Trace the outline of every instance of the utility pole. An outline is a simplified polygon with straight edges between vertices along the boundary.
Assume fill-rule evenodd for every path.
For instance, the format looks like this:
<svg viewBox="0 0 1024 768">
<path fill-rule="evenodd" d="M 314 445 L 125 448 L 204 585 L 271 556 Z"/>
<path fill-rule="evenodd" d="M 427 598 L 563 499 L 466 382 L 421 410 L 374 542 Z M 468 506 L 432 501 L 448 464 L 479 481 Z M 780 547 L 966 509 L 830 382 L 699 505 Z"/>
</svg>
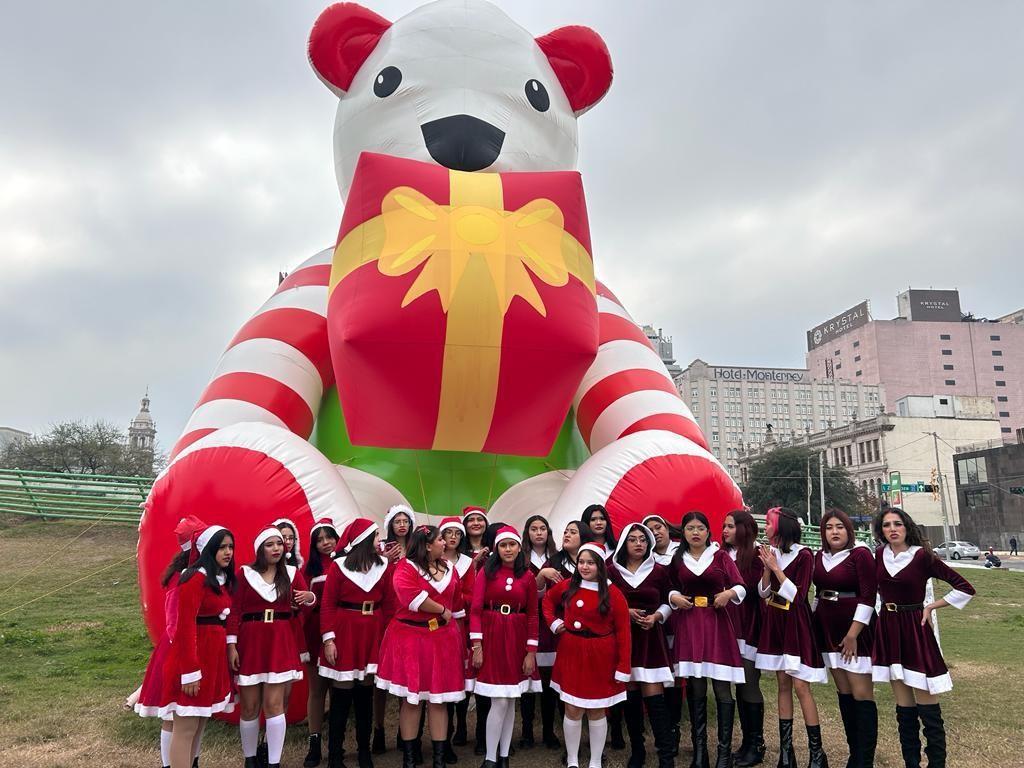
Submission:
<svg viewBox="0 0 1024 768">
<path fill-rule="evenodd" d="M 938 448 L 938 437 L 936 432 L 930 432 L 933 439 L 935 453 L 936 467 L 940 497 L 942 514 L 944 540 L 948 542 L 950 537 L 946 495 L 946 490 L 943 486 L 943 474 L 940 462 Z"/>
<path fill-rule="evenodd" d="M 824 475 L 823 470 L 826 453 L 824 449 L 821 449 L 819 456 L 819 477 L 820 513 L 822 517 L 825 510 L 825 496 Z"/>
<path fill-rule="evenodd" d="M 808 454 L 807 459 L 806 473 L 807 489 L 807 513 L 806 515 L 807 525 L 811 525 L 811 499 L 813 490 L 810 469 L 810 457 Z"/>
</svg>

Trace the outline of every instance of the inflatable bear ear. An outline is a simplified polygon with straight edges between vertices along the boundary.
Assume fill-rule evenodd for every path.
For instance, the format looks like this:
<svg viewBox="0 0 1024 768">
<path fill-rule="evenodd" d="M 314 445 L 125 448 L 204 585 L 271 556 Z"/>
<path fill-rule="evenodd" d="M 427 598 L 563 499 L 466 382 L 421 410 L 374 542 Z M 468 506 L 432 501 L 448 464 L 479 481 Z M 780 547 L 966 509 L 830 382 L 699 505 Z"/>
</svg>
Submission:
<svg viewBox="0 0 1024 768">
<path fill-rule="evenodd" d="M 565 26 L 557 29 L 535 40 L 548 59 L 566 94 L 574 113 L 579 116 L 595 105 L 607 92 L 611 84 L 613 73 L 612 63 L 608 49 L 602 38 L 590 28 L 581 26 Z"/>
<path fill-rule="evenodd" d="M 355 75 L 376 46 L 382 35 L 391 27 L 391 22 L 370 10 L 355 3 L 345 2 L 331 5 L 319 15 L 311 31 L 308 46 L 308 56 L 316 73 L 328 88 L 341 98 L 348 90 Z"/>
</svg>

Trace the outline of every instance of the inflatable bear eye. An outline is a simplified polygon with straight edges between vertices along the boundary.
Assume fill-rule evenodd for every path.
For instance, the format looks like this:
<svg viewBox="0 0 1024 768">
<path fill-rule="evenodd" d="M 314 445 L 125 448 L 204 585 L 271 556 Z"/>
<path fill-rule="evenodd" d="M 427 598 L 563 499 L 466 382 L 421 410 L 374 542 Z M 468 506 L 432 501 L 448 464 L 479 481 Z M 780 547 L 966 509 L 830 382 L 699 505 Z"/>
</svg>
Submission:
<svg viewBox="0 0 1024 768">
<path fill-rule="evenodd" d="M 381 98 L 384 98 L 393 94 L 400 84 L 402 79 L 402 73 L 397 67 L 389 66 L 383 69 L 376 77 L 373 88 L 375 95 Z"/>
<path fill-rule="evenodd" d="M 532 106 L 539 112 L 544 112 L 548 110 L 550 105 L 550 100 L 548 92 L 542 83 L 535 79 L 530 79 L 525 86 L 525 91 L 527 98 Z"/>
</svg>

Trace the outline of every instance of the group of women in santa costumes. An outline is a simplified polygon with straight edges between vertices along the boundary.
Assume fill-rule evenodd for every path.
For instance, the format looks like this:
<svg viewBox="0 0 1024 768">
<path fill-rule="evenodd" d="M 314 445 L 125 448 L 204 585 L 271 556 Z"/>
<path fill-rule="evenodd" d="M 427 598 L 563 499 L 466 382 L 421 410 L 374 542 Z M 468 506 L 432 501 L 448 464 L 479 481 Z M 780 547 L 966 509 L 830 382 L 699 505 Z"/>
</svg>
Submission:
<svg viewBox="0 0 1024 768">
<path fill-rule="evenodd" d="M 135 709 L 164 720 L 160 743 L 164 766 L 195 765 L 206 718 L 241 707 L 239 727 L 246 768 L 280 764 L 290 684 L 308 678 L 309 767 L 321 763 L 320 733 L 329 696 L 327 763 L 341 767 L 346 723 L 354 713 L 358 765 L 372 768 L 372 753 L 384 751 L 383 715 L 388 693 L 400 701 L 398 741 L 404 768 L 421 764 L 420 736 L 429 730 L 434 768 L 458 762 L 452 746 L 467 743 L 466 693 L 477 696 L 477 746 L 487 768 L 508 766 L 518 699 L 522 716 L 521 748 L 532 748 L 539 696 L 543 745 L 556 750 L 555 711 L 560 707 L 566 766 L 578 768 L 584 716 L 589 730 L 590 768 L 599 768 L 611 725 L 624 721 L 630 743 L 629 768 L 646 764 L 645 729 L 649 723 L 660 768 L 675 765 L 684 690 L 692 745 L 691 768 L 759 765 L 765 760 L 764 707 L 759 674 L 774 671 L 778 684 L 779 768 L 794 766 L 793 693 L 801 707 L 811 768 L 828 766 L 811 683 L 825 683 L 831 670 L 849 748 L 848 766 L 873 766 L 878 724 L 872 683 L 886 680 L 893 686 L 901 748 L 906 766 L 920 766 L 922 725 L 929 767 L 945 765 L 945 734 L 937 696 L 952 685 L 928 619 L 939 606 L 964 607 L 975 591 L 965 579 L 932 555 L 913 521 L 901 509 L 886 509 L 875 522 L 876 552 L 856 542 L 850 520 L 841 510 L 827 510 L 820 527 L 822 549 L 815 554 L 800 544 L 800 519 L 784 508 L 768 510 L 764 545 L 751 513 L 741 510 L 726 516 L 719 547 L 702 512 L 687 512 L 678 527 L 653 514 L 615 534 L 607 512 L 596 504 L 566 526 L 558 549 L 544 517 L 530 517 L 522 531 L 488 520 L 480 507 L 433 525 L 417 525 L 414 511 L 401 505 L 388 511 L 383 531 L 372 520 L 359 518 L 339 532 L 326 520 L 311 529 L 308 563 L 302 561 L 294 524 L 284 519 L 257 534 L 254 561 L 235 572 L 232 534 L 187 518 L 176 529 L 181 550 L 165 576 L 167 632 L 154 650 Z M 707 681 L 716 697 L 716 749 L 708 750 Z M 925 605 L 925 584 L 933 576 L 954 587 L 946 597 Z M 738 751 L 731 746 L 737 709 L 743 735 Z M 260 742 L 260 714 L 265 720 L 264 754 Z"/>
</svg>

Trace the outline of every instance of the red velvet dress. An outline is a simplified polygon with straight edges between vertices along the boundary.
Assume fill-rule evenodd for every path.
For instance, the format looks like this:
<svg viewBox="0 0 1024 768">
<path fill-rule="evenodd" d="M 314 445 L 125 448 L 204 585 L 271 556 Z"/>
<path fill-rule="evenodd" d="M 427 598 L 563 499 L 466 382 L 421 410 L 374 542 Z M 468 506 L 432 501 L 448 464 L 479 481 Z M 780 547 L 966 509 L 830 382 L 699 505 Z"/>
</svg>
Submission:
<svg viewBox="0 0 1024 768">
<path fill-rule="evenodd" d="M 731 549 L 727 552 L 735 564 L 743 580 L 742 583 L 746 591 L 743 601 L 738 605 L 730 603 L 727 607 L 736 635 L 741 657 L 746 660 L 755 661 L 762 617 L 763 602 L 759 594 L 759 585 L 763 572 L 763 564 L 755 553 L 748 568 L 740 569 L 737 561 L 735 549 Z"/>
<path fill-rule="evenodd" d="M 697 559 L 686 553 L 674 561 L 673 580 L 673 591 L 690 598 L 695 606 L 689 609 L 677 609 L 673 618 L 675 639 L 672 654 L 674 674 L 679 677 L 708 678 L 743 684 L 745 677 L 735 631 L 728 610 L 714 608 L 714 596 L 725 590 L 736 589 L 738 605 L 746 595 L 742 577 L 729 555 L 713 543 Z"/>
<path fill-rule="evenodd" d="M 810 682 L 827 683 L 827 675 L 820 653 L 814 640 L 808 595 L 814 567 L 814 558 L 810 550 L 800 544 L 793 544 L 789 553 L 783 553 L 774 547 L 772 549 L 787 579 L 780 585 L 775 575 L 771 574 L 768 589 L 759 592 L 766 600 L 762 615 L 762 622 L 755 661 L 756 668 L 766 671 L 784 671 L 793 677 Z"/>
<path fill-rule="evenodd" d="M 472 558 L 464 553 L 460 553 L 458 558 L 454 563 L 455 571 L 460 580 L 460 588 L 456 597 L 453 609 L 453 618 L 457 621 L 466 649 L 466 655 L 463 661 L 465 684 L 466 691 L 472 691 L 477 671 L 471 664 L 471 655 L 469 651 L 469 607 L 472 602 L 473 592 L 477 571 Z"/>
<path fill-rule="evenodd" d="M 343 681 L 362 680 L 377 673 L 380 648 L 389 620 L 394 611 L 394 596 L 391 586 L 391 578 L 394 568 L 386 559 L 364 573 L 347 570 L 344 555 L 329 565 L 320 610 L 321 647 L 318 656 L 318 671 L 321 676 L 333 680 Z M 337 656 L 335 664 L 328 664 L 321 645 L 328 640 L 334 640 Z"/>
<path fill-rule="evenodd" d="M 558 652 L 552 672 L 551 686 L 565 703 L 588 709 L 605 708 L 625 700 L 627 683 L 631 676 L 631 629 L 627 603 L 619 588 L 608 584 L 610 607 L 606 615 L 599 611 L 600 598 L 596 583 L 584 581 L 564 607 L 561 599 L 571 584 L 571 579 L 566 579 L 548 589 L 543 602 L 543 615 L 554 633 L 563 625 L 566 631 L 558 635 Z"/>
<path fill-rule="evenodd" d="M 523 675 L 523 663 L 528 652 L 536 652 L 538 645 L 538 605 L 535 575 L 528 569 L 518 578 L 511 567 L 501 566 L 493 577 L 488 577 L 484 568 L 477 572 L 470 612 L 470 643 L 480 641 L 482 645 L 483 664 L 476 672 L 472 690 L 479 695 L 490 697 L 518 698 L 524 693 L 542 691 L 538 670 L 529 676 Z"/>
<path fill-rule="evenodd" d="M 304 632 L 304 647 L 309 657 L 302 660 L 317 663 L 320 653 L 322 641 L 321 639 L 320 614 L 327 575 L 334 562 L 330 556 L 323 555 L 318 552 L 312 552 L 309 558 L 318 557 L 321 562 L 321 573 L 317 576 L 310 577 L 308 573 L 308 562 L 304 572 L 309 588 L 316 597 L 316 601 L 304 618 L 302 624 Z"/>
<path fill-rule="evenodd" d="M 537 667 L 548 668 L 553 666 L 555 659 L 555 640 L 547 623 L 541 618 L 538 623 Z M 536 577 L 543 568 L 551 566 L 545 555 L 539 555 L 531 549 L 530 554 L 529 568 L 536 582 Z M 547 588 L 547 584 L 537 590 L 538 606 L 542 600 Z"/>
<path fill-rule="evenodd" d="M 862 544 L 830 554 L 820 550 L 815 556 L 813 580 L 816 590 L 813 617 L 815 639 L 825 666 L 831 669 L 839 669 L 858 674 L 870 674 L 872 670 L 871 654 L 873 638 L 871 623 L 874 613 L 877 584 L 874 560 L 870 549 Z M 857 639 L 857 654 L 850 662 L 843 659 L 840 646 L 854 620 L 865 625 Z"/>
<path fill-rule="evenodd" d="M 165 664 L 170 651 L 171 641 L 177 622 L 177 599 L 176 588 L 180 574 L 173 574 L 165 589 L 164 609 L 165 613 L 165 625 L 164 630 L 153 650 L 147 665 L 137 701 L 134 707 L 135 712 L 143 717 L 157 717 L 163 703 L 163 681 Z"/>
<path fill-rule="evenodd" d="M 915 546 L 895 556 L 887 544 L 875 553 L 878 590 L 881 606 L 875 629 L 872 649 L 873 681 L 878 682 L 900 680 L 908 686 L 936 694 L 952 690 L 952 682 L 932 628 L 921 625 L 922 609 L 890 610 L 897 606 L 908 606 L 924 603 L 927 580 L 934 577 L 950 584 L 954 588 L 943 598 L 952 606 L 962 609 L 976 592 L 973 586 L 955 570 L 923 548 Z"/>
<path fill-rule="evenodd" d="M 228 621 L 228 643 L 236 642 L 240 663 L 237 679 L 238 685 L 245 686 L 267 683 L 283 683 L 301 679 L 303 675 L 299 650 L 297 646 L 291 592 L 308 590 L 305 579 L 295 566 L 285 566 L 292 586 L 285 594 L 277 595 L 274 584 L 266 582 L 260 574 L 247 565 L 241 568 L 238 575 L 232 608 Z M 304 606 L 299 612 L 307 613 L 310 606 Z"/>
<path fill-rule="evenodd" d="M 656 562 L 670 569 L 674 555 L 679 546 L 679 542 L 672 540 L 668 545 L 665 552 L 660 554 L 656 552 L 653 553 Z M 673 647 L 674 643 L 674 623 L 670 620 L 663 625 L 663 631 L 665 635 L 667 646 L 670 651 Z"/>
<path fill-rule="evenodd" d="M 642 610 L 650 614 L 658 614 L 658 618 L 653 627 L 647 631 L 631 620 L 631 681 L 672 685 L 674 680 L 664 628 L 671 615 L 671 609 L 668 604 L 668 595 L 671 590 L 671 578 L 669 569 L 656 562 L 653 552 L 634 574 L 613 559 L 608 562 L 609 581 L 621 591 L 627 602 L 628 608 Z"/>
<path fill-rule="evenodd" d="M 396 607 L 394 617 L 389 623 L 382 643 L 376 682 L 377 687 L 413 703 L 428 701 L 432 703 L 456 702 L 465 698 L 465 674 L 462 662 L 466 655 L 465 642 L 457 621 L 441 624 L 438 615 L 419 611 L 419 607 L 428 598 L 451 610 L 455 604 L 460 590 L 460 579 L 450 563 L 443 578 L 435 580 L 407 560 L 402 560 L 395 569 L 393 579 Z"/>
<path fill-rule="evenodd" d="M 164 720 L 174 716 L 208 717 L 221 712 L 231 712 L 234 708 L 231 674 L 227 660 L 224 621 L 232 611 L 232 598 L 222 586 L 219 594 L 206 584 L 205 571 L 199 569 L 189 580 L 177 587 L 178 610 L 176 623 L 169 653 L 164 668 L 164 692 L 160 715 Z M 187 696 L 180 686 L 196 681 L 200 684 L 196 696 Z"/>
</svg>

